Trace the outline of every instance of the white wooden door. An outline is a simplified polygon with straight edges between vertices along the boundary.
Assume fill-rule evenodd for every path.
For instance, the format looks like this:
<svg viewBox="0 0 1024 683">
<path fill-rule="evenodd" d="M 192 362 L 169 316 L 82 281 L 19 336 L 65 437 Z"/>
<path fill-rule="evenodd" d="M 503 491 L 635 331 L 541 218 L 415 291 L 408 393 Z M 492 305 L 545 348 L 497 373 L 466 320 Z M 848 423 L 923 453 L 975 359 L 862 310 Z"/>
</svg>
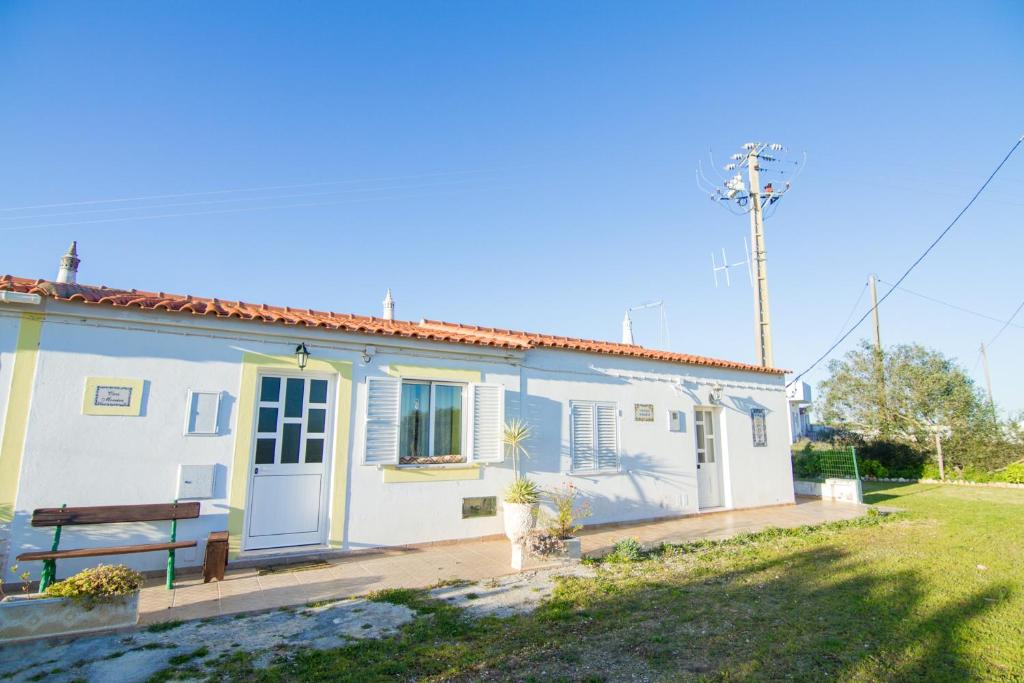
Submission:
<svg viewBox="0 0 1024 683">
<path fill-rule="evenodd" d="M 310 375 L 298 376 L 267 374 L 260 377 L 258 386 L 253 445 L 250 469 L 250 492 L 244 548 L 249 549 L 273 548 L 324 543 L 327 523 L 327 494 L 332 450 L 333 383 L 329 377 Z"/>
<path fill-rule="evenodd" d="M 696 439 L 698 491 L 698 508 L 713 508 L 722 506 L 722 483 L 720 455 L 716 430 L 714 412 L 706 409 L 696 409 L 694 422 Z"/>
</svg>

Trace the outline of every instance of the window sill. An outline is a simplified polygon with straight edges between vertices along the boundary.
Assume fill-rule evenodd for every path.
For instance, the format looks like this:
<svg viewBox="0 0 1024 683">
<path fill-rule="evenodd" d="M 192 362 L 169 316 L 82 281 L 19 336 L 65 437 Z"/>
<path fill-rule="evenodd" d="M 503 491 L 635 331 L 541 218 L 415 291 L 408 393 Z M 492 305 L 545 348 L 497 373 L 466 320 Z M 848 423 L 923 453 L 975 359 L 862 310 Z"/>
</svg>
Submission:
<svg viewBox="0 0 1024 683">
<path fill-rule="evenodd" d="M 482 475 L 482 468 L 476 464 L 449 464 L 445 465 L 391 466 L 382 466 L 383 483 L 388 484 L 474 480 L 480 479 Z"/>
<path fill-rule="evenodd" d="M 563 476 L 578 477 L 605 476 L 610 476 L 622 474 L 623 470 L 619 467 L 614 469 L 598 470 L 574 470 L 563 472 Z"/>
<path fill-rule="evenodd" d="M 383 465 L 383 469 L 404 470 L 427 469 L 461 469 L 479 467 L 479 463 L 461 462 L 459 463 L 433 463 L 411 464 Z"/>
</svg>

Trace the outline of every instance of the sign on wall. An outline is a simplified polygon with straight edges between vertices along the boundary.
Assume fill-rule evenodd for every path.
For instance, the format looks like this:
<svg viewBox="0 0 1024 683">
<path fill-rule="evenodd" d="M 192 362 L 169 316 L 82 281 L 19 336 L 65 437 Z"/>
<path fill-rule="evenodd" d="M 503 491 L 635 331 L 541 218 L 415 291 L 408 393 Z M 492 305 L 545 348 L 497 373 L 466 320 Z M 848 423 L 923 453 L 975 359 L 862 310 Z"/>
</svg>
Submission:
<svg viewBox="0 0 1024 683">
<path fill-rule="evenodd" d="M 100 377 L 86 377 L 83 401 L 83 415 L 106 415 L 137 416 L 141 414 L 144 380 L 135 379 Z"/>
<path fill-rule="evenodd" d="M 654 422 L 654 404 L 634 404 L 634 413 L 636 422 Z"/>
<path fill-rule="evenodd" d="M 750 411 L 752 423 L 753 447 L 767 447 L 766 421 L 766 411 L 762 408 L 755 408 Z"/>
</svg>

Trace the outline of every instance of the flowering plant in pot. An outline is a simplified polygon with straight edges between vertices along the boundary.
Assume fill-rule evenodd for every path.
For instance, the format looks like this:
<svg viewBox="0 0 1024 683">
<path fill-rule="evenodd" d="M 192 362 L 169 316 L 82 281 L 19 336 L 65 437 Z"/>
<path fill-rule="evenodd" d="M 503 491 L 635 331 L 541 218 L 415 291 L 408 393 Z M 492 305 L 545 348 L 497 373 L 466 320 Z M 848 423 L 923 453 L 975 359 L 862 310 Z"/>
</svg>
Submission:
<svg viewBox="0 0 1024 683">
<path fill-rule="evenodd" d="M 580 539 L 575 535 L 583 528 L 579 521 L 590 517 L 592 513 L 589 501 L 581 499 L 581 493 L 578 487 L 571 483 L 565 483 L 556 490 L 548 492 L 548 498 L 554 510 L 554 515 L 545 517 L 545 528 L 547 535 L 561 542 L 561 547 L 558 553 L 571 558 L 577 559 L 581 558 L 581 546 Z"/>
<path fill-rule="evenodd" d="M 537 510 L 540 498 L 540 488 L 534 483 L 519 474 L 519 456 L 530 457 L 525 445 L 531 435 L 531 429 L 525 421 L 516 419 L 506 423 L 503 433 L 503 440 L 506 451 L 511 455 L 515 479 L 506 490 L 503 496 L 503 517 L 506 536 L 514 543 L 518 543 L 533 528 L 537 515 Z"/>
<path fill-rule="evenodd" d="M 77 633 L 135 625 L 138 618 L 138 596 L 144 580 L 141 574 L 122 565 L 99 565 L 52 584 L 41 594 L 5 597 L 0 604 L 0 641 L 14 641 L 38 637 Z"/>
</svg>

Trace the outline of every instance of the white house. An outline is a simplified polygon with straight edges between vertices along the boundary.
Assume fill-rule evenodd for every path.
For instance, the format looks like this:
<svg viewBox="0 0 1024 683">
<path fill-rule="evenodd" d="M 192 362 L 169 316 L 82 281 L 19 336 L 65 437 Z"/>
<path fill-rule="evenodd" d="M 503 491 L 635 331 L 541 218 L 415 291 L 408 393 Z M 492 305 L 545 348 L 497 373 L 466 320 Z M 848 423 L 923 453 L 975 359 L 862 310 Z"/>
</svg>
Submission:
<svg viewBox="0 0 1024 683">
<path fill-rule="evenodd" d="M 795 443 L 809 435 L 811 430 L 810 415 L 812 400 L 812 390 L 808 383 L 801 381 L 797 381 L 790 384 L 787 388 L 787 395 L 790 418 L 791 441 Z"/>
<path fill-rule="evenodd" d="M 354 550 L 501 534 L 500 494 L 514 477 L 500 441 L 505 420 L 525 418 L 534 432 L 522 470 L 544 488 L 571 480 L 591 502 L 594 524 L 793 503 L 787 399 L 782 371 L 629 345 L 429 321 L 394 321 L 390 294 L 381 318 L 77 284 L 77 255 L 69 254 L 56 281 L 0 276 L 0 560 L 4 573 L 20 552 L 50 548 L 51 532 L 28 524 L 34 508 L 171 502 L 176 498 L 201 500 L 201 517 L 178 523 L 178 539 L 198 539 L 201 547 L 177 553 L 179 566 L 200 563 L 207 531 L 229 529 L 232 557 Z M 61 548 L 166 541 L 166 523 L 66 528 Z M 110 558 L 148 571 L 162 567 L 166 556 L 153 553 Z M 97 560 L 61 560 L 57 569 L 62 577 Z M 301 370 L 296 349 L 309 353 Z"/>
</svg>

